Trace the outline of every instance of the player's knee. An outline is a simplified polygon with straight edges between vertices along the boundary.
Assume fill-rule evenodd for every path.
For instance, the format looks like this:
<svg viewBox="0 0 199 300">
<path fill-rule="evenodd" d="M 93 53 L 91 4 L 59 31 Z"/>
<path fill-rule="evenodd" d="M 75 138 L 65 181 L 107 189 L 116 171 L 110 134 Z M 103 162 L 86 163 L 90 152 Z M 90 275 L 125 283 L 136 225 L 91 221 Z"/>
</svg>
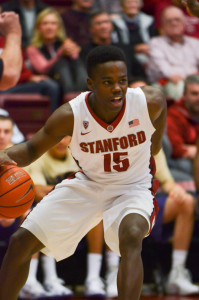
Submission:
<svg viewBox="0 0 199 300">
<path fill-rule="evenodd" d="M 138 226 L 135 225 L 130 227 L 127 230 L 120 235 L 120 248 L 121 254 L 130 251 L 141 251 L 142 245 L 143 234 Z"/>
</svg>

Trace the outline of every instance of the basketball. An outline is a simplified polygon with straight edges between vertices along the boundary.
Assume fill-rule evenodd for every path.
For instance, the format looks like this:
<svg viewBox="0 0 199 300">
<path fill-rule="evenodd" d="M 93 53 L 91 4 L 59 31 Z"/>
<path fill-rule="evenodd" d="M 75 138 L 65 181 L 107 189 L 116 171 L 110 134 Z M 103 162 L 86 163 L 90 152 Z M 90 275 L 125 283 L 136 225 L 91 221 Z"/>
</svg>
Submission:
<svg viewBox="0 0 199 300">
<path fill-rule="evenodd" d="M 35 191 L 34 184 L 28 173 L 19 167 L 14 165 L 5 165 L 2 169 L 0 173 L 0 218 L 7 218 L 5 219 L 13 218 L 17 218 L 23 214 L 29 209 L 33 202 L 35 197 Z"/>
</svg>

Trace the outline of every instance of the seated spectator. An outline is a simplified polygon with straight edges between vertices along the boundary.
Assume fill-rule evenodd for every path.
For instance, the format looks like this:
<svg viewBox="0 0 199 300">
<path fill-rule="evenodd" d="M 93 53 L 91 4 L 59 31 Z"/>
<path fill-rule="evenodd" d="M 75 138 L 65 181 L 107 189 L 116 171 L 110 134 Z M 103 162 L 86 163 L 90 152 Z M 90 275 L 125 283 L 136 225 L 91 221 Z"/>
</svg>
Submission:
<svg viewBox="0 0 199 300">
<path fill-rule="evenodd" d="M 199 58 L 198 50 L 199 44 L 199 40 L 194 38 L 190 37 L 184 35 L 184 16 L 182 11 L 178 8 L 173 6 L 169 6 L 163 11 L 161 27 L 162 31 L 162 36 L 152 38 L 149 45 L 150 46 L 149 61 L 147 68 L 148 80 L 153 83 L 159 82 L 167 96 L 175 100 L 179 99 L 183 95 L 184 80 L 187 76 L 198 72 Z"/>
<path fill-rule="evenodd" d="M 174 5 L 178 7 L 183 10 L 185 18 L 185 33 L 186 35 L 194 37 L 199 38 L 199 19 L 192 14 L 192 15 L 187 11 L 182 3 L 183 3 L 183 1 L 175 0 L 160 0 L 162 1 L 157 0 L 153 0 L 147 1 L 149 0 L 144 0 L 144 10 L 148 13 L 153 15 L 155 19 L 155 23 L 156 27 L 160 32 L 161 30 L 161 16 L 164 9 L 169 6 Z"/>
<path fill-rule="evenodd" d="M 13 144 L 17 144 L 23 142 L 25 139 L 24 135 L 22 133 L 19 129 L 17 125 L 16 125 L 13 120 L 13 131 L 11 139 L 11 141 Z M 0 116 L 2 116 L 9 117 L 9 113 L 5 110 L 1 108 L 0 109 Z"/>
<path fill-rule="evenodd" d="M 27 56 L 34 72 L 44 75 L 47 75 L 59 82 L 63 96 L 69 92 L 84 90 L 86 86 L 85 77 L 85 70 L 79 58 L 80 47 L 74 42 L 66 36 L 61 18 L 56 10 L 49 8 L 47 8 L 39 14 L 36 20 L 32 43 L 33 44 L 26 49 Z"/>
<path fill-rule="evenodd" d="M 92 41 L 82 47 L 81 56 L 82 59 L 84 63 L 86 62 L 86 58 L 88 54 L 91 50 L 97 46 L 102 45 L 108 45 L 113 44 L 117 46 L 123 50 L 125 54 L 127 60 L 128 72 L 128 76 L 131 77 L 137 76 L 142 77 L 146 77 L 146 75 L 143 67 L 142 66 L 135 57 L 133 51 L 131 51 L 131 49 L 130 45 L 125 45 L 121 43 L 114 43 L 113 40 L 113 25 L 111 21 L 110 15 L 106 12 L 102 10 L 93 10 L 91 14 L 90 15 L 89 30 L 91 34 L 92 38 Z"/>
<path fill-rule="evenodd" d="M 138 59 L 142 63 L 146 63 L 148 60 L 149 48 L 148 44 L 151 38 L 152 37 L 157 35 L 157 32 L 155 28 L 154 21 L 153 17 L 141 12 L 142 2 L 141 0 L 121 0 L 121 4 L 123 12 L 122 12 L 121 16 L 117 17 L 112 20 L 121 43 L 131 45 Z"/>
<path fill-rule="evenodd" d="M 173 166 L 175 163 L 175 169 L 177 169 L 183 173 L 187 173 L 191 178 L 193 173 L 193 161 L 196 155 L 197 148 L 196 143 L 199 127 L 199 75 L 191 75 L 186 78 L 185 83 L 184 94 L 182 98 L 168 109 L 167 122 L 167 132 L 169 140 L 171 144 L 172 154 L 173 160 Z M 170 161 L 167 162 L 170 164 Z"/>
<path fill-rule="evenodd" d="M 58 144 L 53 147 L 35 162 L 25 168 L 24 168 L 30 175 L 35 185 L 35 190 L 36 194 L 35 201 L 40 202 L 44 196 L 50 192 L 54 186 L 65 178 L 72 172 L 80 170 L 77 166 L 68 149 L 68 145 L 70 141 L 70 137 L 64 137 Z M 58 277 L 56 269 L 56 263 L 54 258 L 43 255 L 41 255 L 41 262 L 43 274 L 43 284 L 44 290 L 48 291 L 48 296 L 63 296 L 68 297 L 73 295 L 72 291 L 64 286 L 64 281 Z M 37 258 L 33 257 L 31 261 L 32 267 L 29 272 L 28 278 L 25 284 L 20 293 L 20 295 L 26 295 L 30 297 L 29 290 L 34 290 L 34 286 L 37 285 L 38 281 L 36 277 L 37 270 L 39 261 L 37 256 Z"/>
<path fill-rule="evenodd" d="M 67 33 L 69 38 L 70 38 L 80 46 L 82 46 L 90 42 L 91 36 L 90 38 L 89 29 L 89 14 L 91 11 L 94 0 L 72 0 L 72 7 L 68 9 L 64 12 L 62 13 L 62 17 L 65 29 Z"/>
<path fill-rule="evenodd" d="M 36 17 L 38 13 L 47 7 L 47 6 L 43 1 L 37 0 L 28 0 L 30 1 L 24 0 L 11 0 L 1 4 L 1 8 L 3 12 L 6 11 L 12 11 L 16 12 L 19 16 L 22 29 L 22 47 L 24 48 L 30 44 L 34 26 Z"/>
<path fill-rule="evenodd" d="M 184 295 L 199 294 L 199 287 L 191 282 L 191 277 L 186 275 L 189 273 L 185 266 L 193 230 L 194 212 L 194 199 L 191 194 L 186 193 L 186 191 L 175 182 L 168 168 L 164 154 L 162 150 L 155 156 L 156 168 L 156 172 L 155 177 L 159 180 L 161 188 L 165 195 L 157 195 L 157 198 L 159 209 L 157 220 L 151 233 L 151 237 L 157 241 L 162 243 L 167 242 L 172 235 L 172 262 L 171 267 L 166 284 L 166 294 Z"/>
<path fill-rule="evenodd" d="M 46 96 L 50 98 L 51 111 L 53 111 L 61 104 L 60 101 L 60 89 L 58 83 L 54 80 L 50 79 L 48 76 L 40 75 L 36 75 L 28 69 L 25 63 L 25 60 L 23 55 L 23 62 L 21 74 L 18 82 L 17 85 L 12 88 L 8 89 L 5 91 L 0 91 L 0 94 L 11 93 L 16 93 L 17 94 L 22 93 L 40 94 Z M 3 51 L 5 41 L 4 37 L 0 37 L 0 51 Z"/>
</svg>

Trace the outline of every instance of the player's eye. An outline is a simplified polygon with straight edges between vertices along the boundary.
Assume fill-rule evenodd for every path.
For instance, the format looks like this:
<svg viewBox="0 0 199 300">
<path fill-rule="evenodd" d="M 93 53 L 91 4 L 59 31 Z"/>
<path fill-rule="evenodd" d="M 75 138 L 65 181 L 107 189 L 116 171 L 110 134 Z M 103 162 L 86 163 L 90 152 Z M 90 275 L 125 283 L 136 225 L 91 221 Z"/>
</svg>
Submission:
<svg viewBox="0 0 199 300">
<path fill-rule="evenodd" d="M 110 85 L 111 83 L 111 82 L 107 80 L 102 83 L 105 85 Z"/>
</svg>

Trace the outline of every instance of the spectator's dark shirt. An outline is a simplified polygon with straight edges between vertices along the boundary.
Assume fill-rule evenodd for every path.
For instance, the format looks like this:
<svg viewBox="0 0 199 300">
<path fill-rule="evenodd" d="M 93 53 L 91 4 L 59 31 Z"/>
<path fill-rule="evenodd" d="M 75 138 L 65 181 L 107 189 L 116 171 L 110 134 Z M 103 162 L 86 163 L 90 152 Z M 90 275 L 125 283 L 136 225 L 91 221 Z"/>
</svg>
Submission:
<svg viewBox="0 0 199 300">
<path fill-rule="evenodd" d="M 89 17 L 89 13 L 85 13 L 77 11 L 73 9 L 67 9 L 62 15 L 62 17 L 65 29 L 68 37 L 69 37 L 79 45 L 81 46 L 87 44 L 91 41 L 91 37 L 89 31 L 89 26 L 88 21 Z"/>
</svg>

